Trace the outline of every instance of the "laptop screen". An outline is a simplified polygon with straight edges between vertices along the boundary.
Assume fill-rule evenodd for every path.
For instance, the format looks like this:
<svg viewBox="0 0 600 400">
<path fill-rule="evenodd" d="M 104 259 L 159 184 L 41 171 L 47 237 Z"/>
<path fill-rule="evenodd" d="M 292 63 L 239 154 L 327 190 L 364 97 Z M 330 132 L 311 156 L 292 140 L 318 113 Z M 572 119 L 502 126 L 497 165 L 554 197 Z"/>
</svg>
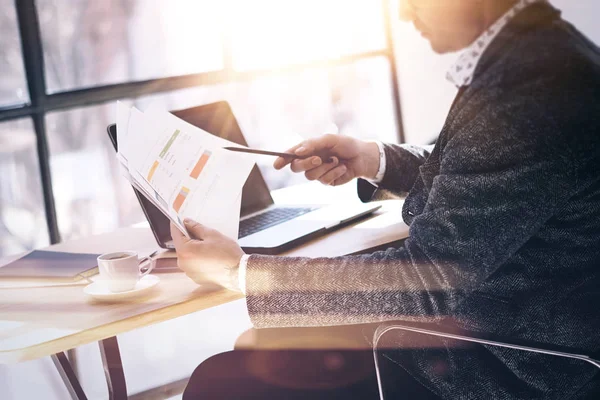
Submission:
<svg viewBox="0 0 600 400">
<path fill-rule="evenodd" d="M 175 115 L 185 121 L 210 133 L 247 147 L 245 139 L 228 103 L 224 102 L 219 102 L 187 109 L 171 112 Z M 243 188 L 241 209 L 240 214 L 244 216 L 268 207 L 274 203 L 269 190 L 257 166 L 254 166 Z M 169 220 L 148 200 L 134 189 L 142 207 L 144 213 L 149 222 L 158 242 L 162 245 L 171 239 L 170 235 Z M 117 147 L 117 135 L 115 124 L 108 126 L 110 138 L 115 148 Z"/>
<path fill-rule="evenodd" d="M 212 134 L 247 147 L 247 143 L 227 101 L 209 104 L 172 112 L 176 116 L 187 122 Z M 267 185 L 257 166 L 254 166 L 243 188 L 242 196 L 241 213 L 242 216 L 264 209 L 274 203 Z"/>
</svg>

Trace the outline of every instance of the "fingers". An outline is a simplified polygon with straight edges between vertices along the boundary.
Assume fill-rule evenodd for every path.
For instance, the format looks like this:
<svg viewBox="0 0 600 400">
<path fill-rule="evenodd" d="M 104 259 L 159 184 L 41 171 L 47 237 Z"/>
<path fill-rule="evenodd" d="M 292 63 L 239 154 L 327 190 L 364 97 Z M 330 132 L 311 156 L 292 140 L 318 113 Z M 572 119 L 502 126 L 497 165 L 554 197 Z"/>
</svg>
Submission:
<svg viewBox="0 0 600 400">
<path fill-rule="evenodd" d="M 322 136 L 304 141 L 301 146 L 294 150 L 296 155 L 303 156 L 308 156 L 323 151 L 330 150 L 335 147 L 338 142 L 339 136 L 331 134 L 327 134 Z"/>
<path fill-rule="evenodd" d="M 334 168 L 319 178 L 320 182 L 326 185 L 334 185 L 336 181 L 337 180 L 341 178 L 345 175 L 347 171 L 347 167 L 346 166 L 342 164 Z"/>
<path fill-rule="evenodd" d="M 290 160 L 286 159 L 282 157 L 277 157 L 273 164 L 273 167 L 277 170 L 279 170 L 283 168 L 290 163 Z"/>
<path fill-rule="evenodd" d="M 307 171 L 313 169 L 322 165 L 324 161 L 319 157 L 315 156 L 304 159 L 296 159 L 292 161 L 291 166 L 291 170 L 296 173 Z"/>
<path fill-rule="evenodd" d="M 319 165 L 324 162 L 318 157 L 309 157 L 312 155 L 325 152 L 325 153 L 335 147 L 338 142 L 338 136 L 333 134 L 327 134 L 322 136 L 304 141 L 289 149 L 286 152 L 295 154 L 302 157 L 306 157 L 305 159 L 295 160 L 286 159 L 281 157 L 276 159 L 273 165 L 276 169 L 281 169 L 291 163 L 293 172 L 302 172 Z"/>
<path fill-rule="evenodd" d="M 176 224 L 171 223 L 170 226 L 170 231 L 172 239 L 174 244 L 177 249 L 179 248 L 190 241 L 190 239 L 185 236 L 175 225 Z"/>
<path fill-rule="evenodd" d="M 184 224 L 187 230 L 191 237 L 191 239 L 195 239 L 202 240 L 208 237 L 212 233 L 212 229 L 208 228 L 193 220 L 188 218 L 184 219 Z"/>
<path fill-rule="evenodd" d="M 338 186 L 343 185 L 351 181 L 356 177 L 353 175 L 348 171 L 331 183 L 329 184 L 332 186 Z"/>
<path fill-rule="evenodd" d="M 339 159 L 336 157 L 332 157 L 332 162 L 327 163 L 314 167 L 307 169 L 301 169 L 301 166 L 298 166 L 298 171 L 294 171 L 295 165 L 293 163 L 292 167 L 292 171 L 297 172 L 305 171 L 305 177 L 309 180 L 318 180 L 324 175 L 336 167 L 339 163 Z"/>
<path fill-rule="evenodd" d="M 292 159 L 280 157 L 279 157 L 274 161 L 273 165 L 275 169 L 279 170 L 283 168 L 287 165 L 291 163 Z M 304 142 L 302 142 L 287 150 L 286 152 L 289 153 L 295 154 L 296 150 L 301 147 L 302 147 Z"/>
</svg>

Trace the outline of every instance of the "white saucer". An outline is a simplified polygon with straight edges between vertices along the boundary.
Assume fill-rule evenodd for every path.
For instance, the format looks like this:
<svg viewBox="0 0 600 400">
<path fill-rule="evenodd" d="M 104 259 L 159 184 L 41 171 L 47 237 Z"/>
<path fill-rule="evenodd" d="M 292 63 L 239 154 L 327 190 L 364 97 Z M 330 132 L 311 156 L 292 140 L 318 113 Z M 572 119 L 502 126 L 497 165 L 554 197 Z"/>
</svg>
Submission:
<svg viewBox="0 0 600 400">
<path fill-rule="evenodd" d="M 137 282 L 135 288 L 131 290 L 122 292 L 111 292 L 105 284 L 101 281 L 96 281 L 88 285 L 84 289 L 84 293 L 98 300 L 105 301 L 122 301 L 137 297 L 146 294 L 161 281 L 156 275 L 146 275 Z"/>
</svg>

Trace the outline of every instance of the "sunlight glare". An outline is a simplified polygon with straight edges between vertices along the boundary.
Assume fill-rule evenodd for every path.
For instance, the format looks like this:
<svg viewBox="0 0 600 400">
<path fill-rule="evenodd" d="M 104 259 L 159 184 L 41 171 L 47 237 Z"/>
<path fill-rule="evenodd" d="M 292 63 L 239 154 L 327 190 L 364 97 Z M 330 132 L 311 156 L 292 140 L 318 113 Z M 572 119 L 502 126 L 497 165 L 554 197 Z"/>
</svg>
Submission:
<svg viewBox="0 0 600 400">
<path fill-rule="evenodd" d="M 170 0 L 169 7 L 159 6 L 154 12 L 160 13 L 161 25 L 154 28 L 162 30 L 163 42 L 169 44 L 164 48 L 165 58 L 164 62 L 168 65 L 173 65 L 172 69 L 176 69 L 181 74 L 187 74 L 221 69 L 223 65 L 223 42 L 222 5 L 212 0 Z M 156 42 L 148 45 L 157 46 Z"/>
<path fill-rule="evenodd" d="M 385 45 L 385 38 L 381 2 L 370 0 L 307 0 L 300 2 L 273 0 L 230 0 L 229 17 L 233 22 L 231 26 L 231 34 L 234 69 L 239 70 L 266 68 L 274 68 L 318 60 L 335 59 L 342 56 L 367 50 L 382 49 Z"/>
</svg>

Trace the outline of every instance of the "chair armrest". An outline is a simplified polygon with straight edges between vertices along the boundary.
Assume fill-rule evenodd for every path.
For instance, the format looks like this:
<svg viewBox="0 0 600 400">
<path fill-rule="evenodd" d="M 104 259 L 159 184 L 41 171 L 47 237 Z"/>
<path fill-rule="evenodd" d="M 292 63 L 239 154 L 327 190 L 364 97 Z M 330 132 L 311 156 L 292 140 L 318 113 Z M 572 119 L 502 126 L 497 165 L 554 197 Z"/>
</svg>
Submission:
<svg viewBox="0 0 600 400">
<path fill-rule="evenodd" d="M 545 348 L 541 345 L 531 346 L 477 337 L 473 334 L 472 336 L 466 333 L 458 333 L 444 332 L 432 329 L 394 323 L 395 324 L 382 324 L 376 330 L 373 337 L 373 352 L 376 374 L 380 397 L 383 400 L 383 389 L 381 379 L 381 375 L 378 362 L 378 345 L 381 338 L 390 331 L 399 330 L 452 339 L 481 344 L 500 347 L 510 348 L 518 350 L 538 353 L 561 357 L 581 360 L 589 363 L 600 369 L 600 360 L 597 360 L 587 355 L 568 352 Z"/>
</svg>

